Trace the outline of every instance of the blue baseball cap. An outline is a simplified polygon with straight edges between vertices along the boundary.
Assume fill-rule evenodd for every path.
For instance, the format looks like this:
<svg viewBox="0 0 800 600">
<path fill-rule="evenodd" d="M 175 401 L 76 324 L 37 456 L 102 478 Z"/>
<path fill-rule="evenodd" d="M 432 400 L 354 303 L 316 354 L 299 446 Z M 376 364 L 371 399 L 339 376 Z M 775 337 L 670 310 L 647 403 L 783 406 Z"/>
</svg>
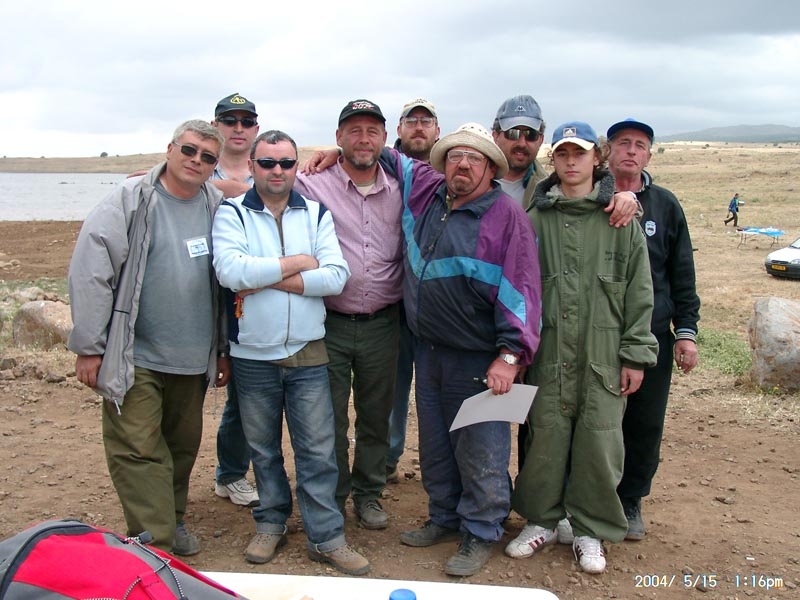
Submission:
<svg viewBox="0 0 800 600">
<path fill-rule="evenodd" d="M 607 130 L 607 139 L 610 140 L 620 131 L 626 129 L 634 129 L 643 132 L 649 138 L 651 145 L 654 140 L 654 131 L 651 126 L 632 118 L 628 118 L 614 124 Z"/>
<path fill-rule="evenodd" d="M 502 131 L 506 131 L 514 127 L 525 126 L 537 131 L 540 129 L 543 121 L 540 107 L 534 98 L 529 95 L 520 95 L 505 100 L 498 110 L 495 119 L 496 124 Z"/>
<path fill-rule="evenodd" d="M 597 135 L 591 126 L 585 122 L 577 121 L 572 121 L 560 125 L 554 129 L 552 140 L 552 150 L 565 143 L 573 143 L 588 151 L 599 144 Z"/>
</svg>

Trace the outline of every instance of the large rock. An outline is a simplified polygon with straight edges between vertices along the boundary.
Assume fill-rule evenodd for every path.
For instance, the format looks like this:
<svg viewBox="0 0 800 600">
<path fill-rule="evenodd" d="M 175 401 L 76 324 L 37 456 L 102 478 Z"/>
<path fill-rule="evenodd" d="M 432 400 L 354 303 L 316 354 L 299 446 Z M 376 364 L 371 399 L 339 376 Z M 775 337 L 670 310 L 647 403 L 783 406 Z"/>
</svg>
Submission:
<svg viewBox="0 0 800 600">
<path fill-rule="evenodd" d="M 13 320 L 13 338 L 16 345 L 22 348 L 48 349 L 56 346 L 65 344 L 72 328 L 72 324 L 69 305 L 59 302 L 42 300 L 38 301 L 27 302 L 20 307 Z"/>
<path fill-rule="evenodd" d="M 754 312 L 749 327 L 749 336 L 752 355 L 752 379 L 761 389 L 771 389 L 777 387 L 787 390 L 800 390 L 800 303 L 786 299 L 771 297 L 757 300 L 754 306 Z"/>
</svg>

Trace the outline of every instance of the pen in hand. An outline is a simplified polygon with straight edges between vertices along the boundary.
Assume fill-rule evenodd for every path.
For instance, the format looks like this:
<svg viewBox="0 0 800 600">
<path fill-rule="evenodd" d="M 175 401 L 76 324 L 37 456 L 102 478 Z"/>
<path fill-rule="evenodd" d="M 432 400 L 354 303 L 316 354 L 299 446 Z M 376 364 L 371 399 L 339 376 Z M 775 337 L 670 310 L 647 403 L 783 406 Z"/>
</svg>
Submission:
<svg viewBox="0 0 800 600">
<path fill-rule="evenodd" d="M 483 383 L 484 385 L 488 385 L 488 382 L 486 377 L 473 377 L 473 382 L 478 383 Z"/>
</svg>

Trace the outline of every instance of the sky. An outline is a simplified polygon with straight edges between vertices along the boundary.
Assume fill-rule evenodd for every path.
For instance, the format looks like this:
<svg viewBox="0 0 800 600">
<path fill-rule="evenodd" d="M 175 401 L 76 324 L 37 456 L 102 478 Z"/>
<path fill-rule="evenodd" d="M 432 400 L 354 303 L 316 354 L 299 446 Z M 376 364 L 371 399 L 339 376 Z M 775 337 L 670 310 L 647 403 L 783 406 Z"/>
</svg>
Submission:
<svg viewBox="0 0 800 600">
<path fill-rule="evenodd" d="M 256 103 L 261 129 L 282 129 L 302 146 L 334 144 L 338 114 L 349 100 L 364 97 L 382 106 L 391 144 L 402 104 L 421 96 L 436 104 L 442 135 L 469 121 L 490 127 L 500 103 L 515 95 L 530 94 L 539 102 L 550 134 L 560 122 L 586 120 L 601 134 L 614 122 L 631 116 L 653 125 L 657 136 L 728 125 L 769 124 L 800 126 L 800 5 L 794 0 L 672 0 L 668 2 L 600 0 L 543 1 L 537 0 L 454 0 L 347 2 L 312 0 L 277 2 L 215 2 L 172 0 L 141 0 L 131 2 L 40 0 L 33 2 L 6 0 L 0 6 L 0 98 L 0 156 L 92 156 L 159 152 L 165 150 L 175 126 L 190 118 L 212 119 L 216 101 L 236 91 Z"/>
</svg>

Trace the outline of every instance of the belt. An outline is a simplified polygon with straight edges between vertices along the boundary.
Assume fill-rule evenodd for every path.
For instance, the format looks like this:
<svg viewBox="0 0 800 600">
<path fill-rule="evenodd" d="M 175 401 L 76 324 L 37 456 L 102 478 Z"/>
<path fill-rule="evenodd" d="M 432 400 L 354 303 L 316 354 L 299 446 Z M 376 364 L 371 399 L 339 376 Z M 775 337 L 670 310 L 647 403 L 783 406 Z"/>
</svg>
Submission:
<svg viewBox="0 0 800 600">
<path fill-rule="evenodd" d="M 327 309 L 327 313 L 352 321 L 368 321 L 385 314 L 398 305 L 392 304 L 372 313 L 343 313 L 335 310 Z"/>
</svg>

